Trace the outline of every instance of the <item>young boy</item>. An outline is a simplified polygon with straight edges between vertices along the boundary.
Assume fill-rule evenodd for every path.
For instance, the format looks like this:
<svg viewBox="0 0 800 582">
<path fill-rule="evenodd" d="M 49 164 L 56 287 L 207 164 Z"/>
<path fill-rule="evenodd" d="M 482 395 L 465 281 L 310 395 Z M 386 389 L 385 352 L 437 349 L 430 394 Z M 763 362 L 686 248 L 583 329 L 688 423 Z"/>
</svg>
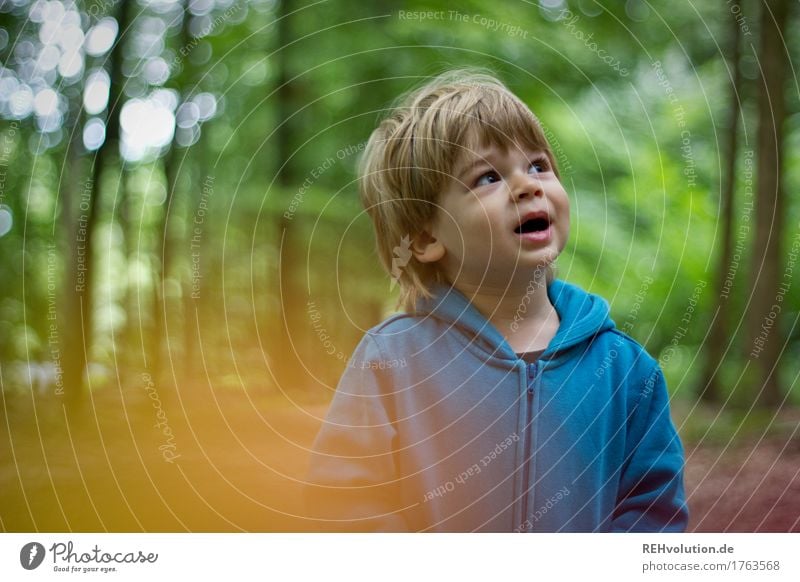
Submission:
<svg viewBox="0 0 800 582">
<path fill-rule="evenodd" d="M 535 115 L 498 80 L 485 74 L 456 71 L 438 77 L 406 96 L 372 134 L 360 164 L 361 199 L 373 222 L 381 261 L 399 285 L 403 312 L 368 330 L 351 358 L 314 445 L 305 492 L 309 519 L 327 531 L 578 532 L 605 531 L 684 531 L 688 516 L 683 487 L 683 448 L 670 418 L 664 377 L 656 361 L 641 346 L 614 327 L 606 301 L 554 277 L 551 264 L 567 244 L 570 206 L 550 148 Z"/>
</svg>

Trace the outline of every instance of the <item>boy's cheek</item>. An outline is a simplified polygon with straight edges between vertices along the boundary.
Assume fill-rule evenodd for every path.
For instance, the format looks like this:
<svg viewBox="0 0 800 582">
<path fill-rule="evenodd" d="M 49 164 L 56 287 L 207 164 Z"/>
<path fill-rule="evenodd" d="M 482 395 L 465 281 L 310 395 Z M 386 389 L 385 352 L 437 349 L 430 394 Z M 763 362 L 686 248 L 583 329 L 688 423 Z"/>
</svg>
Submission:
<svg viewBox="0 0 800 582">
<path fill-rule="evenodd" d="M 563 222 L 561 229 L 561 239 L 559 242 L 559 253 L 563 250 L 567 242 L 570 235 L 570 222 L 568 217 Z"/>
</svg>

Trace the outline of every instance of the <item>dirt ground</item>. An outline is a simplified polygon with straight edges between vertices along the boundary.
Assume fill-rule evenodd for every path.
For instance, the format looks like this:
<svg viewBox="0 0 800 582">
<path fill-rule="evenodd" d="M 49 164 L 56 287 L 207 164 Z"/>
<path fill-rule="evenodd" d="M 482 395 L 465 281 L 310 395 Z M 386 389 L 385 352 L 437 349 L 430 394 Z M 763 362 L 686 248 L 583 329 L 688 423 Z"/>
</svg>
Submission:
<svg viewBox="0 0 800 582">
<path fill-rule="evenodd" d="M 686 489 L 691 511 L 690 532 L 800 532 L 800 443 L 796 440 L 769 438 L 756 443 L 737 445 L 726 450 L 720 446 L 711 447 L 699 445 L 687 449 Z"/>
<path fill-rule="evenodd" d="M 307 452 L 327 407 L 241 391 L 220 392 L 196 386 L 191 394 L 163 393 L 154 401 L 143 390 L 124 393 L 109 389 L 94 393 L 80 411 L 69 410 L 60 402 L 5 394 L 2 402 L 0 434 L 0 531 L 77 531 L 220 532 L 231 531 L 298 532 L 314 528 L 303 516 L 298 487 L 307 467 Z M 800 532 L 800 436 L 793 430 L 793 437 L 769 438 L 736 444 L 686 445 L 686 486 L 691 512 L 690 532 Z"/>
</svg>

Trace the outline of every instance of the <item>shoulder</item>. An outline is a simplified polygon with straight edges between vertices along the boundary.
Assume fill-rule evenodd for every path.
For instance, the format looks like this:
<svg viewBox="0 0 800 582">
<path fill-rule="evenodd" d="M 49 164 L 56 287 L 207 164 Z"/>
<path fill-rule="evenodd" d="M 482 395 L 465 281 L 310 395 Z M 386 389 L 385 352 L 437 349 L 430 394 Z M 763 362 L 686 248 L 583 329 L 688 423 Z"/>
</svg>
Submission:
<svg viewBox="0 0 800 582">
<path fill-rule="evenodd" d="M 380 346 L 388 348 L 395 348 L 402 345 L 412 345 L 427 341 L 441 332 L 441 322 L 435 317 L 403 313 L 399 313 L 391 316 L 366 331 L 366 335 L 370 337 Z"/>
<path fill-rule="evenodd" d="M 663 375 L 658 360 L 647 351 L 645 347 L 630 336 L 615 327 L 601 333 L 593 343 L 592 347 L 599 362 L 595 374 L 596 379 L 605 379 L 610 385 L 617 386 L 627 385 L 629 397 L 636 402 L 642 395 L 653 389 L 654 384 L 663 381 Z"/>
<path fill-rule="evenodd" d="M 623 355 L 636 361 L 649 370 L 651 370 L 658 365 L 657 360 L 648 352 L 646 348 L 633 338 L 619 329 L 615 327 L 605 332 L 606 339 L 617 351 L 621 351 Z"/>
<path fill-rule="evenodd" d="M 367 334 L 374 336 L 387 336 L 407 330 L 411 329 L 423 318 L 406 313 L 398 313 L 390 316 L 368 330 Z"/>
<path fill-rule="evenodd" d="M 433 354 L 432 347 L 437 333 L 433 329 L 437 324 L 428 318 L 404 314 L 396 314 L 367 330 L 356 347 L 347 365 L 347 371 L 351 373 L 366 374 L 377 381 L 381 378 L 385 380 L 396 375 L 409 373 L 413 361 L 415 365 L 420 365 L 420 360 L 417 355 L 426 354 L 425 362 L 430 361 Z M 434 360 L 441 355 L 435 352 Z"/>
<path fill-rule="evenodd" d="M 349 367 L 368 369 L 385 369 L 385 363 L 401 358 L 409 352 L 409 347 L 414 345 L 419 334 L 416 327 L 415 317 L 404 314 L 396 314 L 366 330 L 351 356 Z"/>
<path fill-rule="evenodd" d="M 439 361 L 453 350 L 453 344 L 463 347 L 458 339 L 459 335 L 452 326 L 429 314 L 423 315 L 400 313 L 391 316 L 366 331 L 360 347 L 367 346 L 369 356 L 384 360 L 414 361 L 418 366 L 424 362 Z"/>
</svg>

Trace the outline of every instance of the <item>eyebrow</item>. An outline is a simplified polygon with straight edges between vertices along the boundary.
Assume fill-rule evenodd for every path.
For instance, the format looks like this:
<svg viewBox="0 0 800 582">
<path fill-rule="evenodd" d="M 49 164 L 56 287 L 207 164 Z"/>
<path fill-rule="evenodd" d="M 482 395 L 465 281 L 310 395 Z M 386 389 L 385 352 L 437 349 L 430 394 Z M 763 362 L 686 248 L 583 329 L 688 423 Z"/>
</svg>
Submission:
<svg viewBox="0 0 800 582">
<path fill-rule="evenodd" d="M 456 174 L 457 178 L 463 178 L 469 176 L 477 168 L 481 166 L 495 167 L 484 158 L 473 158 L 461 166 L 458 170 Z"/>
<path fill-rule="evenodd" d="M 494 153 L 490 152 L 484 156 L 477 156 L 470 158 L 460 166 L 455 174 L 456 178 L 463 178 L 467 176 L 477 168 L 484 166 L 491 168 L 496 168 L 496 165 L 491 162 L 492 157 Z M 526 154 L 534 157 L 538 156 L 547 155 L 544 150 L 538 149 L 540 150 L 528 150 Z"/>
<path fill-rule="evenodd" d="M 458 169 L 456 173 L 456 177 L 462 178 L 473 172 L 477 168 L 483 166 L 494 168 L 496 166 L 490 162 L 492 155 L 491 151 L 487 156 L 474 156 L 466 160 Z"/>
</svg>

